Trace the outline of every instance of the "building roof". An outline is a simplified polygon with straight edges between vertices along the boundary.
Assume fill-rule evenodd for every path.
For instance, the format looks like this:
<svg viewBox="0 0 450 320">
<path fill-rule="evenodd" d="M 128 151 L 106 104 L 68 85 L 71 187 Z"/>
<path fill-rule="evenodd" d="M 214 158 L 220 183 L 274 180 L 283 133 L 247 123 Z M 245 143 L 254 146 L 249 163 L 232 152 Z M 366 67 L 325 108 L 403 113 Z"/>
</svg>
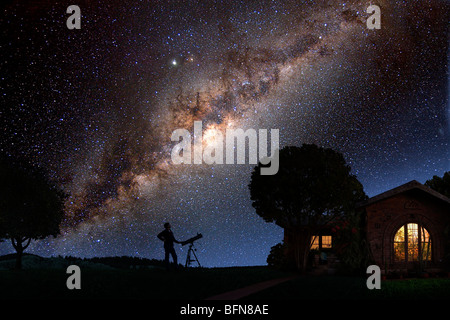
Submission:
<svg viewBox="0 0 450 320">
<path fill-rule="evenodd" d="M 413 190 L 418 190 L 419 192 L 423 192 L 432 196 L 442 201 L 448 205 L 450 205 L 450 199 L 436 191 L 422 184 L 415 180 L 412 181 L 392 189 L 370 198 L 368 200 L 358 203 L 356 207 L 365 207 L 369 205 L 380 201 L 394 196 L 401 193 L 407 192 Z"/>
</svg>

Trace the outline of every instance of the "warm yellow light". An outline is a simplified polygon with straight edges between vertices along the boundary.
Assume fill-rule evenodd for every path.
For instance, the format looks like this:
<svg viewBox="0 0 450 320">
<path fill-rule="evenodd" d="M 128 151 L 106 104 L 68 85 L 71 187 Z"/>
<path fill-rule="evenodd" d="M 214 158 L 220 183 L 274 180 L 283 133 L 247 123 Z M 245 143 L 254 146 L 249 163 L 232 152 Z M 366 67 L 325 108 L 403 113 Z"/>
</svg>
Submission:
<svg viewBox="0 0 450 320">
<path fill-rule="evenodd" d="M 203 136 L 203 143 L 207 146 L 216 146 L 216 144 L 220 144 L 220 145 L 224 142 L 222 141 L 223 137 L 222 132 L 213 125 L 204 131 Z"/>
<path fill-rule="evenodd" d="M 396 261 L 405 261 L 406 258 L 408 262 L 409 261 L 417 261 L 420 259 L 424 261 L 431 261 L 431 241 L 430 236 L 427 230 L 422 226 L 418 224 L 414 223 L 409 223 L 401 227 L 397 232 L 394 237 L 394 252 Z"/>
</svg>

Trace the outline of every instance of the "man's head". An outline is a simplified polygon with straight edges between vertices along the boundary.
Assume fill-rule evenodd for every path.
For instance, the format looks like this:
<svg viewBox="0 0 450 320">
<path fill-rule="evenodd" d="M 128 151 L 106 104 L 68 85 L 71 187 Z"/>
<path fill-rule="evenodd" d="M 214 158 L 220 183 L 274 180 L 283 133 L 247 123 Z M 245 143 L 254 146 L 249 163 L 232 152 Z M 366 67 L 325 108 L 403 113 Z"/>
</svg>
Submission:
<svg viewBox="0 0 450 320">
<path fill-rule="evenodd" d="M 164 225 L 165 230 L 166 229 L 170 229 L 171 227 L 170 223 L 166 222 Z"/>
</svg>

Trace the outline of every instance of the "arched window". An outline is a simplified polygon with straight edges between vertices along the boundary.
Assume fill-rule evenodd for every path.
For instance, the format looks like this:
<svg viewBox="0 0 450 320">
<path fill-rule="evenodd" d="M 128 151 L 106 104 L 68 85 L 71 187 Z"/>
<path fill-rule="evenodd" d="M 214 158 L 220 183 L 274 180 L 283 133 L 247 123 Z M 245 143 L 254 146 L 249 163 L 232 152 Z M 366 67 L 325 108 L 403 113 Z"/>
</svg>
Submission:
<svg viewBox="0 0 450 320">
<path fill-rule="evenodd" d="M 394 255 L 395 261 L 399 262 L 423 261 L 431 261 L 431 239 L 428 232 L 421 224 L 413 223 L 409 223 L 402 226 L 396 233 L 394 237 Z"/>
</svg>

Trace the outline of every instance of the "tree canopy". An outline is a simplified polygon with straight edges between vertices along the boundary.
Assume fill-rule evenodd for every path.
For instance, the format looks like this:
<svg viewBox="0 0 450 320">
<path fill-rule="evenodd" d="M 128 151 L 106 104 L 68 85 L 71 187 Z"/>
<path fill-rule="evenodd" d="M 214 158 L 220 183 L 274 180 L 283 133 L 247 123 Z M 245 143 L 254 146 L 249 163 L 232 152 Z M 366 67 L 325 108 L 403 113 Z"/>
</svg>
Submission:
<svg viewBox="0 0 450 320">
<path fill-rule="evenodd" d="M 348 210 L 352 209 L 357 201 L 361 201 L 367 198 L 360 183 L 355 176 L 350 173 L 351 169 L 346 163 L 343 155 L 329 148 L 320 148 L 313 144 L 303 144 L 303 147 L 286 147 L 280 150 L 280 167 L 278 173 L 274 175 L 260 175 L 261 163 L 253 169 L 249 186 L 252 204 L 258 214 L 267 222 L 274 222 L 280 225 L 319 225 L 337 216 L 345 214 Z"/>
<path fill-rule="evenodd" d="M 21 257 L 22 253 L 28 246 L 32 239 L 42 239 L 49 236 L 54 236 L 58 235 L 60 231 L 59 226 L 64 215 L 64 204 L 65 194 L 55 186 L 41 169 L 34 167 L 22 162 L 15 161 L 2 157 L 0 160 L 0 238 L 5 239 L 10 239 L 13 246 L 17 252 L 17 268 L 21 267 Z"/>
<path fill-rule="evenodd" d="M 443 177 L 433 176 L 433 178 L 425 182 L 425 185 L 431 188 L 445 196 L 449 198 L 450 198 L 450 171 L 444 173 Z"/>
</svg>

